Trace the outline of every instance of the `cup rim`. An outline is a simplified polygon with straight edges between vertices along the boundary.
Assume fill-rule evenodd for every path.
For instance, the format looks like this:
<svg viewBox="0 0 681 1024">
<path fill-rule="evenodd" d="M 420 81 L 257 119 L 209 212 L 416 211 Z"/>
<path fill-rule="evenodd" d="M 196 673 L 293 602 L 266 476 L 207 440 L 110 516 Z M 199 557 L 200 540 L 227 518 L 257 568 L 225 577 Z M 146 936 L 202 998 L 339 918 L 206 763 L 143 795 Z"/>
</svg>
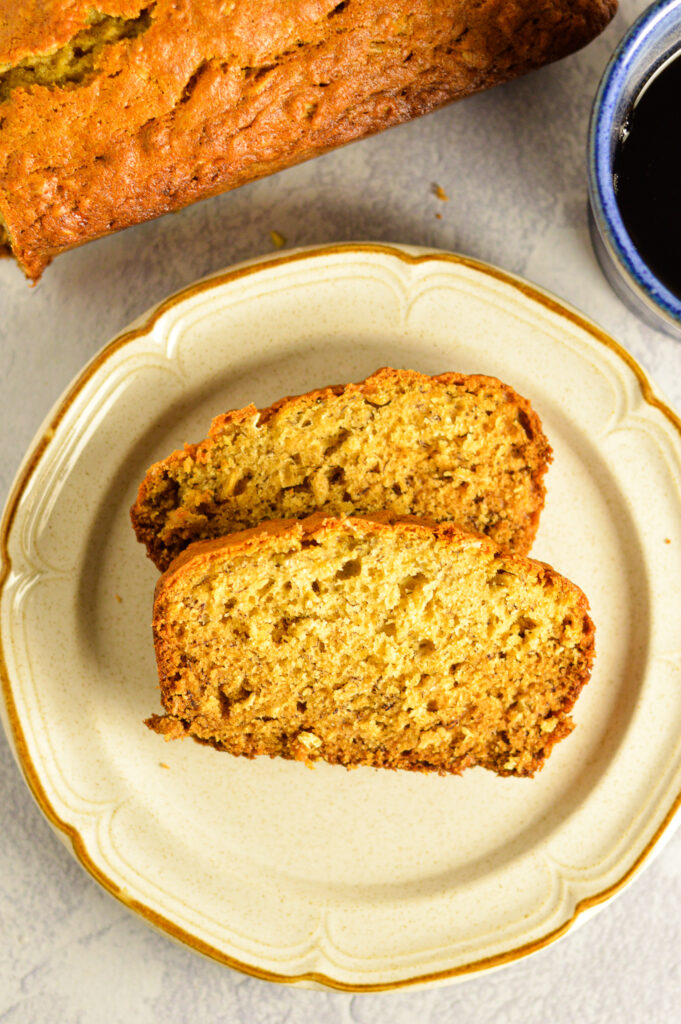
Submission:
<svg viewBox="0 0 681 1024">
<path fill-rule="evenodd" d="M 657 26 L 677 9 L 681 15 L 681 0 L 658 0 L 644 11 L 628 30 L 613 53 L 602 76 L 592 108 L 588 138 L 589 196 L 597 226 L 605 243 L 629 278 L 629 283 L 646 303 L 678 326 L 681 321 L 681 299 L 658 279 L 639 255 L 625 227 L 615 195 L 613 173 L 612 131 L 617 98 L 627 77 L 632 59 L 640 52 Z"/>
</svg>

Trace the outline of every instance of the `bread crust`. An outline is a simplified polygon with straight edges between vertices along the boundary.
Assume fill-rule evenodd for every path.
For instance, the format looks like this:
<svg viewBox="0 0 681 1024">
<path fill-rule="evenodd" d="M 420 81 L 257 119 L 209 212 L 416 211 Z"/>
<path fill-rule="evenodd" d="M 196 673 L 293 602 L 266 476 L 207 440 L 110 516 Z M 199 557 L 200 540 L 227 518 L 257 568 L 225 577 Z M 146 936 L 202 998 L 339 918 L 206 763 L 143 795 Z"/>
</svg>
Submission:
<svg viewBox="0 0 681 1024">
<path fill-rule="evenodd" d="M 293 0 L 281 5 L 267 0 L 237 0 L 227 7 L 204 0 L 111 0 L 97 19 L 86 0 L 53 0 L 25 5 L 2 0 L 0 7 L 0 211 L 14 255 L 30 280 L 36 281 L 55 255 L 91 240 L 249 182 L 527 72 L 584 46 L 604 28 L 616 10 L 616 0 L 336 0 Z"/>
<path fill-rule="evenodd" d="M 595 652 L 595 631 L 585 593 L 546 563 L 503 552 L 487 537 L 470 533 L 451 523 L 438 523 L 414 517 L 381 512 L 370 515 L 358 515 L 342 520 L 319 513 L 302 520 L 275 520 L 227 537 L 195 543 L 182 553 L 159 579 L 156 585 L 153 628 L 162 699 L 167 715 L 153 715 L 146 724 L 169 739 L 189 736 L 227 751 L 219 735 L 210 736 L 195 726 L 196 714 L 201 712 L 201 701 L 185 687 L 182 672 L 178 673 L 176 623 L 167 613 L 168 597 L 188 590 L 197 578 L 207 578 L 216 564 L 228 575 L 230 565 L 268 550 L 284 551 L 286 541 L 293 547 L 323 545 L 327 539 L 343 534 L 387 536 L 396 548 L 411 536 L 430 536 L 446 550 L 473 549 L 483 558 L 499 559 L 505 573 L 516 571 L 544 588 L 553 588 L 557 602 L 563 602 L 577 621 L 580 657 L 569 680 L 561 679 L 562 693 L 558 710 L 554 709 L 553 731 L 544 736 L 541 749 L 528 751 L 511 765 L 504 750 L 487 764 L 466 753 L 444 762 L 431 763 L 416 751 L 405 752 L 382 746 L 370 751 L 360 746 L 357 757 L 347 757 L 347 750 L 325 746 L 323 750 L 308 749 L 295 734 L 288 737 L 276 755 L 309 763 L 319 758 L 348 767 L 363 765 L 456 775 L 479 762 L 501 775 L 531 776 L 542 767 L 557 742 L 568 736 L 573 727 L 569 714 L 590 676 Z M 276 756 L 254 735 L 230 752 L 251 758 L 265 753 Z M 545 688 L 555 690 L 558 680 L 546 679 Z"/>
<path fill-rule="evenodd" d="M 425 480 L 454 479 L 459 452 L 453 447 L 445 455 L 448 468 L 443 471 L 436 462 L 423 467 L 410 495 L 400 483 L 403 504 L 409 500 L 407 512 L 443 520 L 453 519 L 468 529 L 488 531 L 497 541 L 520 553 L 528 552 L 536 534 L 545 498 L 544 477 L 553 455 L 538 415 L 527 400 L 495 377 L 450 372 L 430 377 L 408 369 L 383 368 L 359 383 L 324 387 L 302 395 L 284 397 L 261 411 L 252 405 L 215 417 L 205 441 L 187 445 L 149 468 L 130 513 L 135 534 L 159 569 L 164 570 L 183 547 L 192 541 L 256 525 L 262 519 L 279 517 L 275 515 L 251 515 L 247 509 L 237 510 L 228 529 L 220 528 L 219 510 L 199 494 L 193 507 L 183 504 L 175 488 L 187 466 L 206 467 L 224 440 L 250 424 L 262 431 L 321 406 L 330 399 L 357 400 L 380 408 L 388 395 L 420 395 L 429 403 L 450 388 L 476 396 L 494 393 L 497 407 L 506 408 L 521 425 L 519 435 L 525 448 L 516 460 L 522 473 L 518 493 L 502 499 L 496 493 L 506 481 L 507 465 L 490 463 L 490 483 L 472 482 L 473 492 L 454 493 L 453 488 L 430 495 L 424 492 Z M 386 483 L 386 488 L 372 496 L 349 495 L 343 512 L 406 511 L 395 506 L 398 500 Z M 296 517 L 303 517 L 325 506 L 311 491 Z M 397 443 L 397 435 L 387 439 L 383 457 L 388 458 L 388 447 Z M 241 469 L 254 473 L 257 481 L 258 467 L 243 464 Z M 364 436 L 359 425 L 353 428 L 360 439 Z M 317 465 L 322 468 L 332 464 L 327 458 Z M 175 529 L 168 525 L 174 516 Z M 278 503 L 286 500 L 282 491 Z M 487 514 L 494 521 L 484 522 Z"/>
</svg>

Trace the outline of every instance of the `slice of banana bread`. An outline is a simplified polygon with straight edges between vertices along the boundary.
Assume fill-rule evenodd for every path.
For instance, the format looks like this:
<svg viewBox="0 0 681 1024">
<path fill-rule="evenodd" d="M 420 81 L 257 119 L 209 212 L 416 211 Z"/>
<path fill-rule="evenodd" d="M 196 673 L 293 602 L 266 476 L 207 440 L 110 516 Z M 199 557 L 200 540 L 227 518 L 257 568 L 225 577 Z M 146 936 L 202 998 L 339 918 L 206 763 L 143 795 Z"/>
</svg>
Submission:
<svg viewBox="0 0 681 1024">
<path fill-rule="evenodd" d="M 455 521 L 465 528 L 483 532 L 515 552 L 527 553 L 535 535 L 546 492 L 542 481 L 552 454 L 539 419 L 527 400 L 494 378 L 447 373 L 433 378 L 412 371 L 383 369 L 358 384 L 327 388 L 280 401 L 261 411 L 252 406 L 215 418 L 207 439 L 175 453 L 151 467 L 142 483 L 131 516 L 135 532 L 156 565 L 163 570 L 192 541 L 219 536 L 272 519 L 307 516 L 320 509 L 334 515 L 385 510 Z"/>
<path fill-rule="evenodd" d="M 569 713 L 590 674 L 594 651 L 594 631 L 584 593 L 549 566 L 502 551 L 492 541 L 450 525 L 381 513 L 368 517 L 332 518 L 317 514 L 305 520 L 271 522 L 231 536 L 192 545 L 158 581 L 154 612 L 154 635 L 165 716 L 152 716 L 147 725 L 170 738 L 189 735 L 240 756 L 270 755 L 302 760 L 453 773 L 477 764 L 503 775 L 529 776 L 539 769 L 555 744 L 573 729 Z"/>
</svg>

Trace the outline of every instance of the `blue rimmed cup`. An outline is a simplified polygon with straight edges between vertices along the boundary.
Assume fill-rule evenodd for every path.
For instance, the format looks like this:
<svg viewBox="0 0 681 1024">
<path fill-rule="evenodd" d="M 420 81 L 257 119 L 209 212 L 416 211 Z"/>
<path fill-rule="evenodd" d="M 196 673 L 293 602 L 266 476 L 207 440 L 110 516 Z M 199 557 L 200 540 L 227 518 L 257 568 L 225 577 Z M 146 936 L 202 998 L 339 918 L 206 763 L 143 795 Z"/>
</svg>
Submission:
<svg viewBox="0 0 681 1024">
<path fill-rule="evenodd" d="M 633 103 L 645 83 L 674 55 L 681 52 L 681 0 L 659 0 L 647 8 L 627 32 L 615 51 L 602 77 L 592 109 L 588 145 L 588 175 L 591 235 L 596 254 L 608 281 L 625 304 L 652 326 L 681 337 L 681 298 L 668 289 L 652 272 L 638 253 L 626 229 L 616 201 L 613 171 L 615 154 L 622 130 Z M 678 125 L 670 125 L 670 130 L 678 130 Z"/>
</svg>

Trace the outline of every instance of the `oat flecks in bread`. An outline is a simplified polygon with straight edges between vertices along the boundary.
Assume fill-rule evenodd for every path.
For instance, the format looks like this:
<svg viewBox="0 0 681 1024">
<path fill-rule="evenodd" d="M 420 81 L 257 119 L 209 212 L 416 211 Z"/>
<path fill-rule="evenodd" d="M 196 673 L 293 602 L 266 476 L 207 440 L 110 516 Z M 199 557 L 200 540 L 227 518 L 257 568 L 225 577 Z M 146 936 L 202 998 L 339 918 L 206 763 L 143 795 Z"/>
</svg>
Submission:
<svg viewBox="0 0 681 1024">
<path fill-rule="evenodd" d="M 163 570 L 191 542 L 258 525 L 262 520 L 306 516 L 320 509 L 333 514 L 387 510 L 458 522 L 463 527 L 485 533 L 520 554 L 530 550 L 544 501 L 543 479 L 552 453 L 537 416 L 524 398 L 494 378 L 447 373 L 433 378 L 411 371 L 385 368 L 358 384 L 328 388 L 280 401 L 260 412 L 253 405 L 214 419 L 208 438 L 150 467 L 130 514 L 136 534 L 157 566 Z"/>
<path fill-rule="evenodd" d="M 600 32 L 614 14 L 616 0 L 247 0 L 223 4 L 197 0 L 109 0 L 99 8 L 89 0 L 45 0 L 41 3 L 0 2 L 0 206 L 15 255 L 29 278 L 36 280 L 56 253 L 276 171 L 514 77 L 578 49 Z"/>
<path fill-rule="evenodd" d="M 541 768 L 553 745 L 571 732 L 570 710 L 591 672 L 595 634 L 583 592 L 546 565 L 503 552 L 492 542 L 451 525 L 385 514 L 336 520 L 320 516 L 275 523 L 190 547 L 158 581 L 154 612 L 154 635 L 165 716 L 153 716 L 146 724 L 169 738 L 189 735 L 236 755 L 266 755 L 332 763 L 455 773 L 477 764 L 503 775 L 529 776 Z"/>
</svg>

